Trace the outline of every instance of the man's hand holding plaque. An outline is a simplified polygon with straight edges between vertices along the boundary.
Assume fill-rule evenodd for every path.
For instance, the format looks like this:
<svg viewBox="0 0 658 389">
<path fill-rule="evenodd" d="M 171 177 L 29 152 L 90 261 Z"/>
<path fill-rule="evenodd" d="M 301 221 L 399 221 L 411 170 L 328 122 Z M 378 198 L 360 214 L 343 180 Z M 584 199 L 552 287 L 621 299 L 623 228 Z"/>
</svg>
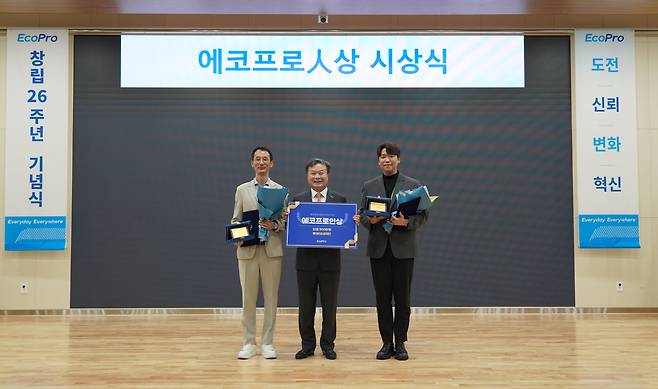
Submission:
<svg viewBox="0 0 658 389">
<path fill-rule="evenodd" d="M 369 217 L 370 222 L 374 224 L 382 220 L 390 217 L 389 209 L 391 200 L 388 198 L 381 197 L 367 196 L 365 206 L 364 215 Z"/>
</svg>

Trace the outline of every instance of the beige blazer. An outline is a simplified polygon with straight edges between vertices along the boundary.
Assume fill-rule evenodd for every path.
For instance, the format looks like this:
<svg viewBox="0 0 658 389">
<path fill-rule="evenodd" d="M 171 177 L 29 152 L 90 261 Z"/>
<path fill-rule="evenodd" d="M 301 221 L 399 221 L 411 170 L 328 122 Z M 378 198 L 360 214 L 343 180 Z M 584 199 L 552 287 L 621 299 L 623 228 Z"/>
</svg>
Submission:
<svg viewBox="0 0 658 389">
<path fill-rule="evenodd" d="M 259 209 L 256 194 L 256 181 L 254 179 L 240 185 L 236 188 L 234 208 L 233 216 L 230 222 L 235 223 L 242 221 L 242 216 L 243 212 Z M 285 219 L 279 221 L 279 229 L 276 231 L 270 231 L 269 237 L 265 245 L 266 253 L 268 257 L 283 257 L 282 239 L 282 235 L 285 228 Z M 237 247 L 237 255 L 238 259 L 252 259 L 256 252 L 257 246 L 249 246 L 247 247 Z M 273 188 L 281 188 L 283 187 L 269 178 L 267 185 Z"/>
</svg>

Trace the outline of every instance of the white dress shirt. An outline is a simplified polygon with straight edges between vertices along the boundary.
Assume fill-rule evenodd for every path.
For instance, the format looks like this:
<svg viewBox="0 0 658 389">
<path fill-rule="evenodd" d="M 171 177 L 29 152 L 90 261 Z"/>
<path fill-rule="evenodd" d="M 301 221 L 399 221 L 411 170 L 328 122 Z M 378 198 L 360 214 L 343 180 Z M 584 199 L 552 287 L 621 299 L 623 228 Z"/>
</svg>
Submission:
<svg viewBox="0 0 658 389">
<path fill-rule="evenodd" d="M 327 198 L 328 190 L 327 186 L 325 189 L 320 192 L 316 192 L 315 190 L 311 189 L 311 194 L 312 202 L 326 202 Z M 320 194 L 320 198 L 319 199 L 315 196 L 318 194 Z"/>
</svg>

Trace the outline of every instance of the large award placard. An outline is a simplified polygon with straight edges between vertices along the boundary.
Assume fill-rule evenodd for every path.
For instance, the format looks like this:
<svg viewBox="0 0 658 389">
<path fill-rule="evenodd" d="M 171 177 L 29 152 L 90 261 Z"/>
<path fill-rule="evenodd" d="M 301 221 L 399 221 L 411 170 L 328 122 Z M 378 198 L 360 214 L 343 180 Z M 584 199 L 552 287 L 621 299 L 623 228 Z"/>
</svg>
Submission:
<svg viewBox="0 0 658 389">
<path fill-rule="evenodd" d="M 315 247 L 352 249 L 357 247 L 358 236 L 357 231 L 358 227 L 353 218 L 357 211 L 357 205 L 346 203 L 313 203 L 297 202 L 291 204 L 288 220 L 287 235 L 287 245 L 293 247 Z"/>
</svg>

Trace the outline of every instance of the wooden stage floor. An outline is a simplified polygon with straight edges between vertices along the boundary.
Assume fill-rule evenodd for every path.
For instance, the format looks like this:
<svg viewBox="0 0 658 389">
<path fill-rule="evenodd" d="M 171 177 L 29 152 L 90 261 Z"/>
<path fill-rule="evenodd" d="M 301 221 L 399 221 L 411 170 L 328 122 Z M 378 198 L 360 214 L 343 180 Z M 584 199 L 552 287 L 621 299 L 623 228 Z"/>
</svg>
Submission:
<svg viewBox="0 0 658 389">
<path fill-rule="evenodd" d="M 280 357 L 276 360 L 265 360 L 258 356 L 246 361 L 236 360 L 241 344 L 240 317 L 230 315 L 188 315 L 122 316 L 0 316 L 0 388 L 142 388 L 301 387 L 357 387 L 516 388 L 658 388 L 658 314 L 640 314 L 500 316 L 490 315 L 413 315 L 407 347 L 411 356 L 409 361 L 386 360 L 380 362 L 374 358 L 380 344 L 375 314 L 338 314 L 337 361 L 324 360 L 318 347 L 316 355 L 304 360 L 294 360 L 294 354 L 299 348 L 296 314 L 278 315 L 275 345 Z"/>
</svg>

